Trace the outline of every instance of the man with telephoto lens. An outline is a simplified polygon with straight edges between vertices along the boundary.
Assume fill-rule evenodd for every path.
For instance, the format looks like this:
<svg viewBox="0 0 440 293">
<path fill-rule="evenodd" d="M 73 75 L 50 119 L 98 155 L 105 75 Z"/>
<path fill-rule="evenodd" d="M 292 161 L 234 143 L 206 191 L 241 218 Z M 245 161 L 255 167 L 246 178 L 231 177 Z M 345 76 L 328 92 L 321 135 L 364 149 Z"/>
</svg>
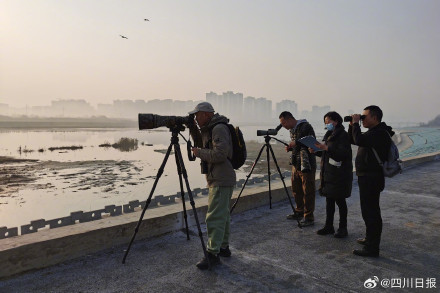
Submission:
<svg viewBox="0 0 440 293">
<path fill-rule="evenodd" d="M 314 130 L 310 123 L 308 123 L 306 119 L 296 120 L 290 112 L 284 111 L 279 116 L 281 125 L 290 132 L 291 141 L 288 147 L 286 147 L 286 151 L 292 151 L 290 162 L 292 166 L 292 175 L 291 179 L 292 185 L 292 191 L 296 205 L 295 212 L 287 216 L 287 219 L 299 220 L 302 227 L 314 225 L 315 193 L 315 185 L 316 159 L 315 155 L 310 153 L 307 146 L 297 143 L 297 140 L 306 136 L 315 136 Z"/>
<path fill-rule="evenodd" d="M 382 229 L 382 222 L 380 206 L 380 192 L 384 190 L 385 180 L 383 170 L 376 157 L 372 149 L 374 149 L 382 161 L 386 161 L 391 143 L 391 137 L 394 133 L 391 127 L 382 122 L 383 111 L 377 106 L 373 105 L 365 108 L 362 115 L 356 114 L 351 115 L 352 118 L 348 129 L 348 133 L 352 144 L 357 145 L 358 149 L 355 161 L 356 172 L 358 179 L 362 217 L 366 226 L 366 233 L 365 237 L 356 241 L 363 245 L 363 249 L 353 251 L 354 255 L 375 257 L 379 256 L 379 251 Z M 359 121 L 362 120 L 362 126 L 369 130 L 364 133 L 361 132 Z"/>
<path fill-rule="evenodd" d="M 229 246 L 230 222 L 230 212 L 229 214 L 230 201 L 236 181 L 236 175 L 230 159 L 232 158 L 233 147 L 231 138 L 231 134 L 227 125 L 229 120 L 218 113 L 214 114 L 214 110 L 211 104 L 207 102 L 201 102 L 189 114 L 194 115 L 194 119 L 198 127 L 190 126 L 190 132 L 196 145 L 192 150 L 193 154 L 201 159 L 202 173 L 206 175 L 206 178 L 209 189 L 208 202 L 208 208 L 206 216 L 207 231 L 208 235 L 207 249 L 209 261 L 205 256 L 195 265 L 200 269 L 204 270 L 209 268 L 209 263 L 215 265 L 220 263 L 219 256 L 226 257 L 231 257 Z"/>
</svg>

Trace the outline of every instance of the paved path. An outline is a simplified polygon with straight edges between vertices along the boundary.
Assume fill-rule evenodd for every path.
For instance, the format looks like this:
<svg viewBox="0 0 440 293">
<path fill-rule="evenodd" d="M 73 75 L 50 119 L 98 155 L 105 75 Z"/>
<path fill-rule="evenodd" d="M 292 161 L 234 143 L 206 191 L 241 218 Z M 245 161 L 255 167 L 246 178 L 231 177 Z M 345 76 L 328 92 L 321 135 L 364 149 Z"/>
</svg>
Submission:
<svg viewBox="0 0 440 293">
<path fill-rule="evenodd" d="M 392 179 L 388 179 L 381 200 L 382 213 L 384 224 L 380 258 L 363 258 L 353 255 L 351 250 L 361 247 L 354 241 L 364 234 L 364 225 L 360 215 L 358 187 L 354 180 L 352 197 L 348 199 L 349 215 L 349 238 L 337 239 L 331 236 L 318 236 L 315 231 L 323 226 L 325 214 L 325 200 L 318 196 L 316 204 L 316 226 L 298 229 L 295 222 L 284 219 L 291 210 L 287 200 L 274 205 L 272 211 L 266 206 L 240 214 L 233 215 L 231 248 L 233 256 L 211 271 L 200 271 L 194 266 L 202 255 L 200 239 L 194 234 L 188 242 L 184 233 L 178 232 L 145 241 L 135 242 L 124 266 L 121 262 L 124 247 L 118 247 L 61 264 L 5 280 L 0 281 L 0 292 L 372 292 L 376 290 L 402 292 L 416 292 L 415 286 L 422 280 L 424 289 L 419 292 L 439 292 L 440 284 L 440 211 L 440 160 L 417 166 Z M 412 280 L 412 288 L 398 289 L 383 289 L 379 283 L 375 289 L 364 289 L 364 281 L 375 276 L 379 279 Z M 435 278 L 435 289 L 426 289 L 426 280 Z"/>
</svg>

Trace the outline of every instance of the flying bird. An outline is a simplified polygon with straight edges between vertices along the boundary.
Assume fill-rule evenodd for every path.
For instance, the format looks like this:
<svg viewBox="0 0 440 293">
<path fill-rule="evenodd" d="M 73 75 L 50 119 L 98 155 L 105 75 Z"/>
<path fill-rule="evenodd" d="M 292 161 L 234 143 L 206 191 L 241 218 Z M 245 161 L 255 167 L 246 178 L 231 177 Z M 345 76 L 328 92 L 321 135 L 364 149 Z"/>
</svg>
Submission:
<svg viewBox="0 0 440 293">
<path fill-rule="evenodd" d="M 144 19 L 144 21 L 149 21 L 149 19 Z"/>
<path fill-rule="evenodd" d="M 121 38 L 128 39 L 128 38 L 122 35 L 120 35 Z"/>
</svg>

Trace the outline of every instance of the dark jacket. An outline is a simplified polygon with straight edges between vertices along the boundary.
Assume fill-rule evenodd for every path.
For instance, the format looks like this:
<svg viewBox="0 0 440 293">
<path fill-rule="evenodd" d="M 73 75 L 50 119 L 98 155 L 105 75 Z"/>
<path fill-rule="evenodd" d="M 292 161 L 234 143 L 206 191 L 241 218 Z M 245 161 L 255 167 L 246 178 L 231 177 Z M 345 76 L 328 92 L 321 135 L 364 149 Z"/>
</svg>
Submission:
<svg viewBox="0 0 440 293">
<path fill-rule="evenodd" d="M 374 176 L 383 175 L 383 169 L 379 164 L 372 150 L 374 148 L 382 161 L 386 161 L 391 143 L 391 138 L 394 134 L 391 127 L 386 125 L 383 121 L 376 126 L 363 133 L 361 131 L 359 123 L 354 123 L 353 126 L 349 126 L 348 132 L 352 144 L 359 146 L 355 160 L 356 174 L 359 176 Z"/>
<path fill-rule="evenodd" d="M 305 172 L 310 171 L 316 172 L 316 159 L 315 155 L 310 153 L 307 146 L 297 143 L 295 147 L 292 150 L 291 158 L 290 159 L 290 163 L 296 170 Z M 313 127 L 305 120 L 298 120 L 296 127 L 290 130 L 290 134 L 291 140 L 297 142 L 297 140 L 303 137 L 307 136 L 311 136 L 316 137 L 314 131 Z"/>
<path fill-rule="evenodd" d="M 328 131 L 324 136 L 323 140 L 328 147 L 328 151 L 317 152 L 316 155 L 321 157 L 320 184 L 319 190 L 320 195 L 334 199 L 347 198 L 351 196 L 353 174 L 352 153 L 350 141 L 349 137 L 342 124 L 338 124 L 333 131 Z"/>
<path fill-rule="evenodd" d="M 228 126 L 224 124 L 229 121 L 226 117 L 218 114 L 215 114 L 207 125 L 201 127 L 200 131 L 192 129 L 191 133 L 197 147 L 201 147 L 199 156 L 201 160 L 207 162 L 208 168 L 208 172 L 206 175 L 206 179 L 209 187 L 220 186 L 235 186 L 236 182 L 236 174 L 229 159 L 232 158 L 232 153 L 233 149 L 231 135 Z M 201 146 L 200 143 L 200 135 L 201 137 Z"/>
</svg>

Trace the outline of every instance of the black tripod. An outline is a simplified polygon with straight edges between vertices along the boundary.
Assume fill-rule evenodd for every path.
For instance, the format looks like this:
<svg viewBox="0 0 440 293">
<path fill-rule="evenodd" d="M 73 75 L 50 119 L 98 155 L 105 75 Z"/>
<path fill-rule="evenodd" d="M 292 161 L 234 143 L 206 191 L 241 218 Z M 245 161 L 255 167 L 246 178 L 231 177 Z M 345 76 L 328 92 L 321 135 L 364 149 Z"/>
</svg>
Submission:
<svg viewBox="0 0 440 293">
<path fill-rule="evenodd" d="M 284 189 L 293 211 L 295 213 L 295 209 L 285 183 L 284 178 L 281 172 L 279 167 L 270 142 L 272 138 L 281 143 L 288 146 L 286 143 L 268 135 L 264 135 L 265 143 L 261 148 L 259 153 L 254 163 L 250 172 L 247 176 L 246 180 L 243 185 L 241 190 L 236 200 L 231 208 L 230 213 L 232 214 L 233 211 L 253 171 L 265 147 L 266 148 L 267 162 L 268 175 L 269 191 L 269 199 L 270 209 L 272 209 L 271 181 L 270 163 L 270 159 L 269 152 L 270 151 L 278 172 L 283 183 Z M 298 227 L 302 228 L 298 218 Z"/>
<path fill-rule="evenodd" d="M 185 168 L 179 142 L 178 134 L 185 129 L 182 125 L 177 125 L 170 129 L 172 135 L 171 142 L 167 150 L 166 154 L 162 163 L 159 169 L 151 191 L 144 207 L 141 215 L 130 242 L 123 258 L 122 263 L 124 264 L 127 256 L 140 226 L 145 213 L 151 201 L 152 196 L 154 192 L 158 182 L 163 172 L 171 151 L 174 145 L 174 151 L 179 179 L 183 209 L 186 228 L 187 239 L 189 240 L 189 234 L 185 201 L 184 197 L 185 193 L 184 191 L 183 184 L 182 175 L 184 179 L 188 193 L 189 200 L 192 207 L 198 230 L 203 250 L 205 257 L 209 260 L 202 233 L 200 224 L 196 210 L 194 201 L 191 189 L 189 185 L 187 173 Z"/>
</svg>

